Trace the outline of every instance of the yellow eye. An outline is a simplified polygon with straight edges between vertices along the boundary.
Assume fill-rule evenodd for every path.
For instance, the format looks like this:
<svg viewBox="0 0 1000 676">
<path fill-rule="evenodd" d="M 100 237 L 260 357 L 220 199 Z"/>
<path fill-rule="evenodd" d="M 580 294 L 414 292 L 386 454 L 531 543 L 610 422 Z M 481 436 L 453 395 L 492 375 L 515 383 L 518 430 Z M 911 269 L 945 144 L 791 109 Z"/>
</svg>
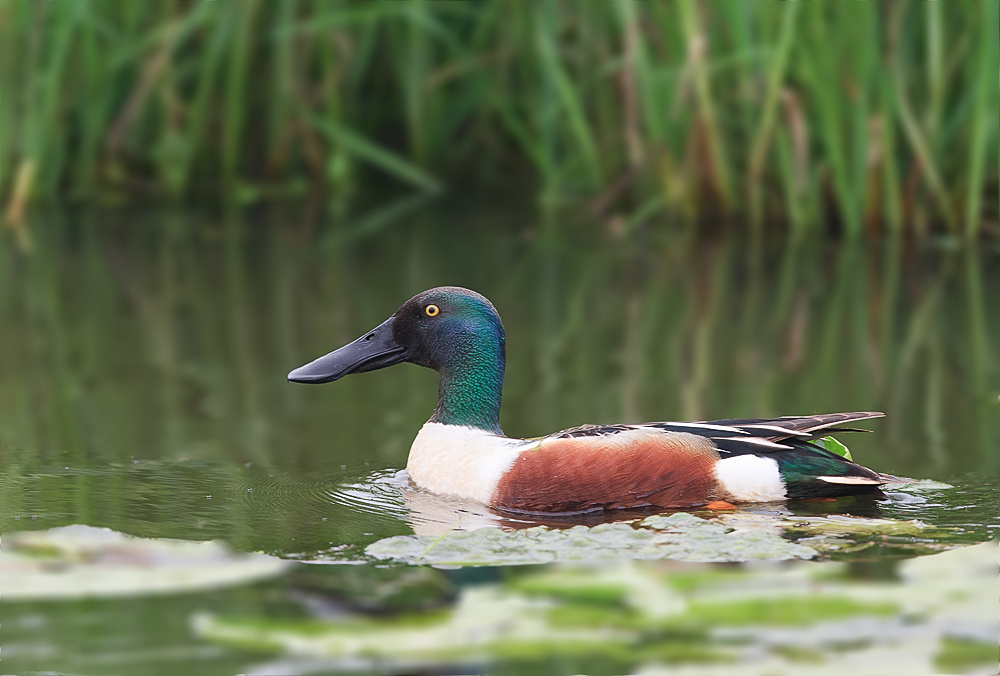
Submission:
<svg viewBox="0 0 1000 676">
<path fill-rule="evenodd" d="M 433 317 L 439 314 L 440 310 L 438 306 L 433 304 L 429 304 L 425 309 L 426 314 L 431 317 Z"/>
</svg>

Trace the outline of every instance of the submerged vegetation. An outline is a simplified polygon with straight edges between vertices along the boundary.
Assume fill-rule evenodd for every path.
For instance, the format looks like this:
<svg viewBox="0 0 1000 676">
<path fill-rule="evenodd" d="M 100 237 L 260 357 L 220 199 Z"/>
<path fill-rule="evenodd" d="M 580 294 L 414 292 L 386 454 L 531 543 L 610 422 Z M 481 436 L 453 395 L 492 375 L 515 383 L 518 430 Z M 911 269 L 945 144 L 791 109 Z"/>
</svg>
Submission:
<svg viewBox="0 0 1000 676">
<path fill-rule="evenodd" d="M 125 3 L 96 0 L 72 3 L 0 2 L 0 193 L 9 223 L 19 222 L 30 201 L 57 197 L 99 203 L 129 199 L 258 199 L 320 193 L 343 205 L 373 180 L 421 192 L 454 189 L 528 193 L 546 204 L 577 203 L 602 220 L 632 226 L 657 213 L 679 214 L 690 220 L 738 216 L 758 229 L 784 223 L 795 230 L 835 227 L 853 237 L 870 230 L 997 235 L 997 3 L 747 3 L 742 0 L 658 3 L 346 2 L 342 1 Z"/>
</svg>

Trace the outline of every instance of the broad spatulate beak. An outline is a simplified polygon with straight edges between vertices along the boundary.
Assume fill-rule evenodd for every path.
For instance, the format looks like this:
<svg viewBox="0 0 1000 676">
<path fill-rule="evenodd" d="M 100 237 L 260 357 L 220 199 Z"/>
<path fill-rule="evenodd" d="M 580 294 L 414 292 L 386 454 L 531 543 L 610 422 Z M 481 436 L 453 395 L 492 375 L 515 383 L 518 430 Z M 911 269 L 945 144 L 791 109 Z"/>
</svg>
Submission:
<svg viewBox="0 0 1000 676">
<path fill-rule="evenodd" d="M 300 383 L 317 384 L 335 381 L 349 374 L 366 372 L 390 366 L 406 360 L 406 348 L 396 343 L 392 334 L 393 316 L 386 321 L 352 342 L 319 358 L 291 371 L 287 377 L 288 381 Z"/>
</svg>

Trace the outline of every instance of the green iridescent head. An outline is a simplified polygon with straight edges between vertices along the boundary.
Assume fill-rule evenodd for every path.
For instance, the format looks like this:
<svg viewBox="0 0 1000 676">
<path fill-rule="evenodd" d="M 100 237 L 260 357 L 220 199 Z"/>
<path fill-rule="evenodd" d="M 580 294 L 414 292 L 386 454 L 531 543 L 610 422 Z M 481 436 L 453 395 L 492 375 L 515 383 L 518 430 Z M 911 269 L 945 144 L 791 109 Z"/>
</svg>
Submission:
<svg viewBox="0 0 1000 676">
<path fill-rule="evenodd" d="M 409 362 L 434 369 L 441 374 L 438 405 L 431 420 L 439 423 L 472 426 L 500 434 L 499 416 L 505 360 L 505 333 L 499 316 L 492 304 L 481 294 L 459 287 L 437 287 L 416 295 L 403 304 L 389 319 L 353 342 L 289 373 L 288 378 L 292 382 L 313 383 L 331 382 L 349 374 L 374 370 L 403 362 Z"/>
</svg>

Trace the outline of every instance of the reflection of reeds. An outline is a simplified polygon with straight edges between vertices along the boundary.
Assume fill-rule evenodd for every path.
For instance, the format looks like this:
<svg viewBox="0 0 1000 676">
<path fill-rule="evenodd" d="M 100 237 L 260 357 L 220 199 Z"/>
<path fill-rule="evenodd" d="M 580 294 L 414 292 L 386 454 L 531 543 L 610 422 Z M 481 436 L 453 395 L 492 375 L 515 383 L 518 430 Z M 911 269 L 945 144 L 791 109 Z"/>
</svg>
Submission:
<svg viewBox="0 0 1000 676">
<path fill-rule="evenodd" d="M 587 194 L 602 215 L 664 210 L 685 214 L 749 214 L 756 229 L 784 220 L 797 229 L 835 224 L 854 237 L 866 229 L 944 230 L 971 236 L 990 230 L 997 204 L 982 197 L 997 176 L 991 149 L 997 147 L 997 3 L 958 3 L 944 11 L 938 3 L 761 3 L 749 12 L 743 0 L 661 3 L 485 3 L 324 1 L 161 4 L 94 1 L 82 3 L 0 2 L 0 188 L 8 221 L 21 222 L 26 200 L 61 195 L 90 200 L 126 195 L 197 198 L 223 193 L 240 200 L 321 190 L 342 204 L 371 172 L 417 191 L 434 192 L 444 184 L 521 189 L 535 181 L 546 204 Z M 529 177 L 512 187 L 510 175 Z"/>
<path fill-rule="evenodd" d="M 877 436 L 857 437 L 858 457 L 881 470 L 931 475 L 990 462 L 996 431 L 998 316 L 983 291 L 996 285 L 997 268 L 974 253 L 912 255 L 902 248 L 819 247 L 801 241 L 782 251 L 758 249 L 731 238 L 703 247 L 663 239 L 638 245 L 613 240 L 562 239 L 555 215 L 534 244 L 515 244 L 488 228 L 455 241 L 439 213 L 400 211 L 411 226 L 373 242 L 344 225 L 343 236 L 321 251 L 289 228 L 246 223 L 229 214 L 220 223 L 176 215 L 161 216 L 152 230 L 94 229 L 86 217 L 67 239 L 55 219 L 38 228 L 41 256 L 22 258 L 0 249 L 0 351 L 4 356 L 0 393 L 0 447 L 15 445 L 43 457 L 66 452 L 85 465 L 92 458 L 194 458 L 318 468 L 365 461 L 400 467 L 413 434 L 434 408 L 435 374 L 413 367 L 400 367 L 313 389 L 287 385 L 283 375 L 291 368 L 351 339 L 380 322 L 412 292 L 441 283 L 465 284 L 490 295 L 503 315 L 510 340 L 504 423 L 510 434 L 530 436 L 585 422 L 794 414 L 832 410 L 883 409 L 890 415 Z"/>
</svg>

